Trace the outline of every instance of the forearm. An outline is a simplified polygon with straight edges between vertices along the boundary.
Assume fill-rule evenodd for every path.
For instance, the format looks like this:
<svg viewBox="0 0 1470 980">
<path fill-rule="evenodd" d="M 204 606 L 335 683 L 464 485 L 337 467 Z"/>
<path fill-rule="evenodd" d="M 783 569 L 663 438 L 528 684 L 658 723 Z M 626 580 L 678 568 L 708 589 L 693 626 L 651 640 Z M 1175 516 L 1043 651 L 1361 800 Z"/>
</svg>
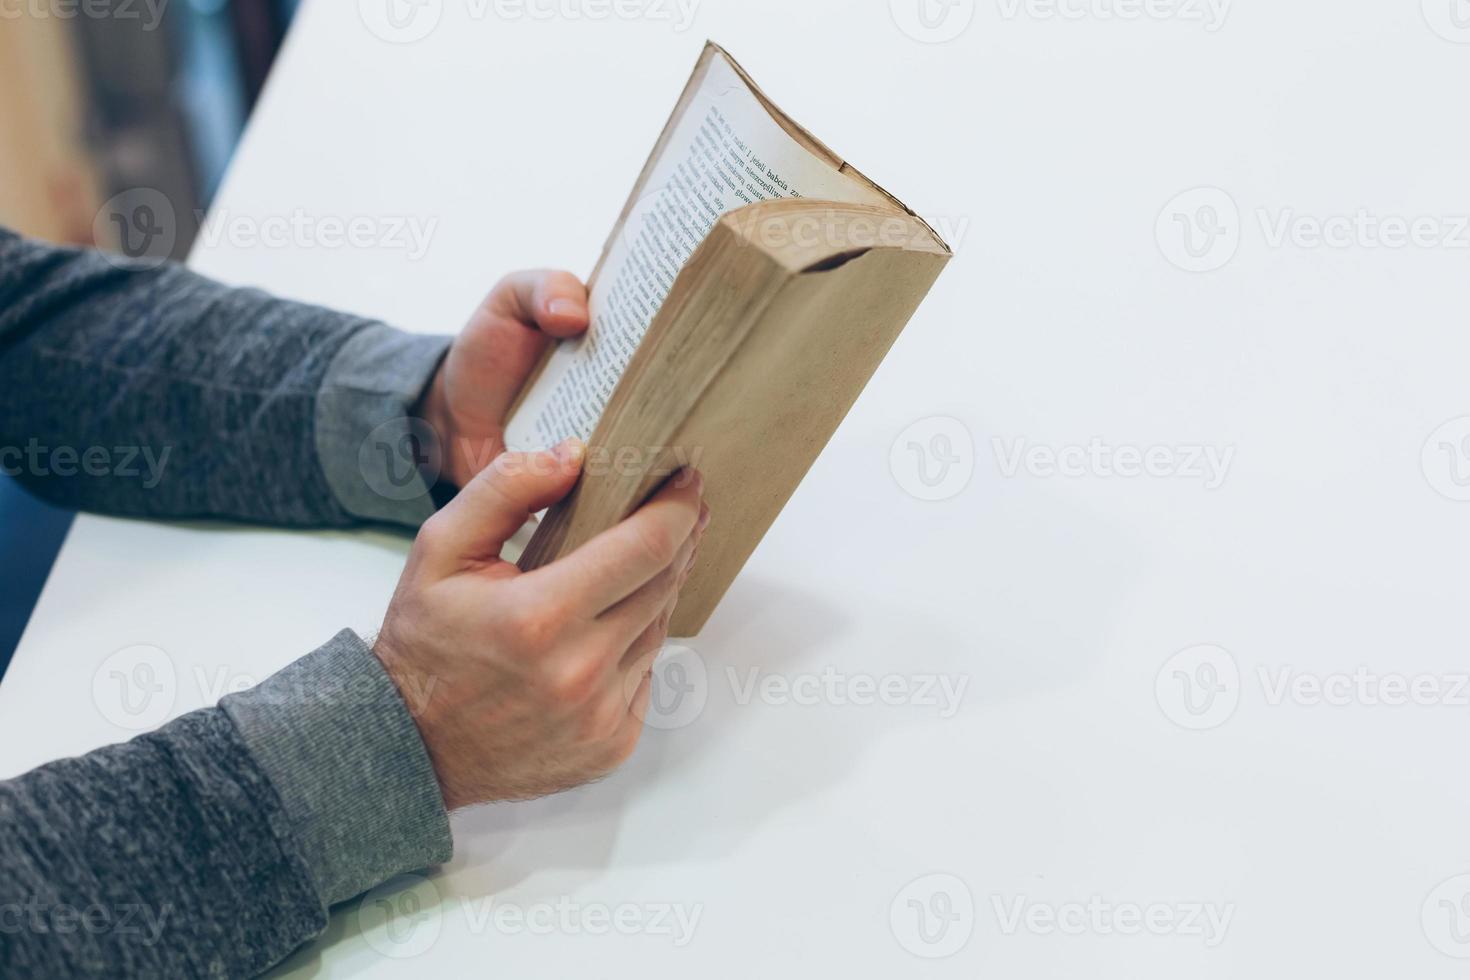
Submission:
<svg viewBox="0 0 1470 980">
<path fill-rule="evenodd" d="M 407 708 L 376 661 L 356 637 L 345 633 L 260 686 L 128 743 L 47 765 L 0 786 L 0 973 L 7 976 L 253 976 L 324 929 L 328 907 L 399 873 L 447 860 L 451 841 L 438 787 Z"/>
<path fill-rule="evenodd" d="M 93 252 L 53 248 L 0 231 L 0 468 L 46 498 L 75 507 L 122 514 L 173 517 L 217 516 L 296 526 L 340 526 L 367 519 L 417 525 L 434 509 L 421 479 L 403 468 L 394 421 L 409 414 L 447 347 L 447 339 L 410 336 L 361 318 L 215 283 L 177 266 L 120 266 Z M 371 437 L 389 448 L 389 457 L 363 446 Z"/>
<path fill-rule="evenodd" d="M 213 709 L 186 716 L 157 732 L 79 758 L 56 762 L 0 785 L 0 862 L 5 870 L 0 892 L 0 973 L 17 976 L 249 976 L 258 973 L 322 929 L 327 917 L 275 792 L 223 712 Z"/>
</svg>

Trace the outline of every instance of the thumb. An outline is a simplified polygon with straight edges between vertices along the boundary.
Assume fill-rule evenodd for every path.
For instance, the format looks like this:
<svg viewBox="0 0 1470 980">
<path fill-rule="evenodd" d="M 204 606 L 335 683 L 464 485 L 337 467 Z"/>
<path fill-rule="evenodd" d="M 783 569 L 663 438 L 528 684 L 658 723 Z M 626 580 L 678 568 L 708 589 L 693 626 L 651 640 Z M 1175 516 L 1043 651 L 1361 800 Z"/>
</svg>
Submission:
<svg viewBox="0 0 1470 980">
<path fill-rule="evenodd" d="M 502 453 L 470 481 L 435 519 L 450 531 L 445 537 L 452 542 L 453 558 L 493 558 L 498 556 L 505 542 L 519 530 L 531 516 L 563 498 L 572 488 L 581 472 L 585 456 L 585 444 L 571 437 L 549 451 L 530 453 Z"/>
</svg>

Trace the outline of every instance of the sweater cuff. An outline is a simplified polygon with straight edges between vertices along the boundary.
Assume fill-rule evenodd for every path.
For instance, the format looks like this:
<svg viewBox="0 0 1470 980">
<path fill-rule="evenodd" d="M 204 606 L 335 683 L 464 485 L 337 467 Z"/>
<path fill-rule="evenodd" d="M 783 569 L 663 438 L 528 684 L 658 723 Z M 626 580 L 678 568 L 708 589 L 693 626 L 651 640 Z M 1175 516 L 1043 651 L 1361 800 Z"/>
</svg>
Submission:
<svg viewBox="0 0 1470 980">
<path fill-rule="evenodd" d="M 245 692 L 225 697 L 220 704 L 280 796 L 324 902 L 328 906 L 352 897 L 402 873 L 446 862 L 452 854 L 452 838 L 440 788 L 420 734 L 400 692 L 363 641 L 346 629 L 322 647 Z"/>
<path fill-rule="evenodd" d="M 408 334 L 382 324 L 374 324 L 356 333 L 332 359 L 317 396 L 315 411 L 315 438 L 318 457 L 333 495 L 347 512 L 363 520 L 418 526 L 436 511 L 430 485 L 442 459 L 438 437 L 423 420 L 409 417 L 452 343 L 449 337 Z"/>
</svg>

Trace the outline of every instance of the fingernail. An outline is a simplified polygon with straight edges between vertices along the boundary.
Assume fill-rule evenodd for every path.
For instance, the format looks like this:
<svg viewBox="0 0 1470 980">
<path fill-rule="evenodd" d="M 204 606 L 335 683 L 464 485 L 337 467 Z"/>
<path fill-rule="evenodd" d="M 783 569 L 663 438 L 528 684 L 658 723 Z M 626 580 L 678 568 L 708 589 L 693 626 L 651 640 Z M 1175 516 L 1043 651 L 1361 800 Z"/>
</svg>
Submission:
<svg viewBox="0 0 1470 980">
<path fill-rule="evenodd" d="M 697 494 L 702 494 L 705 487 L 705 480 L 703 474 L 697 470 L 689 470 L 692 474 L 692 484 Z"/>
<path fill-rule="evenodd" d="M 585 306 L 577 300 L 566 298 L 553 298 L 547 304 L 548 313 L 555 316 L 581 316 L 585 311 Z"/>
<path fill-rule="evenodd" d="M 703 532 L 708 526 L 711 520 L 712 514 L 708 505 L 702 505 L 700 515 L 696 527 L 696 532 Z"/>
<path fill-rule="evenodd" d="M 567 465 L 572 465 L 580 463 L 585 453 L 586 448 L 584 443 L 576 437 L 569 437 L 554 447 L 553 453 L 559 461 Z"/>
</svg>

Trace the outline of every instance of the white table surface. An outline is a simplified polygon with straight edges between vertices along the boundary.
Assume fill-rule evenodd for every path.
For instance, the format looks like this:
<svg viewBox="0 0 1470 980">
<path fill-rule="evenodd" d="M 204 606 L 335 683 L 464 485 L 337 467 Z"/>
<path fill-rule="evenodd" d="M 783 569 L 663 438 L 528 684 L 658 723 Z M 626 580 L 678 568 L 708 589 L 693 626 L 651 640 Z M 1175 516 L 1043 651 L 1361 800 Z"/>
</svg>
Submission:
<svg viewBox="0 0 1470 980">
<path fill-rule="evenodd" d="M 407 216 L 437 223 L 425 256 L 390 248 L 205 246 L 194 262 L 204 272 L 426 330 L 452 331 L 502 271 L 544 264 L 587 272 L 706 35 L 724 42 L 794 116 L 949 232 L 957 257 L 701 637 L 688 644 L 706 668 L 703 711 L 682 727 L 651 731 L 630 766 L 604 783 L 556 798 L 459 815 L 453 864 L 405 889 L 337 911 L 328 935 L 285 965 L 293 975 L 1038 977 L 1461 976 L 1470 865 L 1466 608 L 1470 514 L 1455 478 L 1470 409 L 1470 233 L 1463 101 L 1470 59 L 1448 2 L 1236 3 L 1218 29 L 1181 17 L 1108 18 L 1109 5 L 1071 3 L 1081 17 L 1046 17 L 1041 3 L 932 6 L 974 23 L 947 44 L 914 41 L 880 0 L 704 0 L 687 31 L 666 20 L 537 19 L 462 0 L 430 0 L 437 27 L 415 44 L 386 43 L 364 27 L 358 4 L 317 0 L 303 11 L 215 206 L 216 218 Z M 377 628 L 407 544 L 384 533 L 299 533 L 83 518 L 74 527 L 0 693 L 0 774 L 126 737 L 105 682 L 115 651 L 147 644 L 175 683 L 158 712 L 177 715 L 279 667 L 343 627 Z M 1280 217 L 1323 221 L 1362 210 L 1379 218 L 1430 218 L 1424 244 L 1390 249 L 1372 230 L 1338 248 L 1275 236 Z M 1170 446 L 1149 476 L 1123 477 L 1087 460 L 1077 476 L 1007 462 L 1017 444 L 1061 450 L 1096 440 L 1106 448 Z M 930 702 L 851 704 L 845 696 L 894 675 L 912 693 L 940 674 L 968 685 L 954 713 Z M 1221 236 L 1192 273 L 1174 216 L 1227 200 Z M 928 502 L 907 443 L 940 448 L 950 436 L 948 499 Z M 827 673 L 836 694 L 742 696 L 750 669 L 806 692 Z M 1232 453 L 1218 488 L 1192 473 L 1189 446 Z M 1181 700 L 1202 656 L 1217 669 L 1215 701 Z M 1396 685 L 1418 684 L 1421 704 L 1392 704 Z M 677 912 L 699 916 L 691 936 L 669 932 Z M 1195 908 L 1230 917 L 1222 936 Z M 1343 703 L 1313 703 L 1314 680 Z"/>
</svg>

